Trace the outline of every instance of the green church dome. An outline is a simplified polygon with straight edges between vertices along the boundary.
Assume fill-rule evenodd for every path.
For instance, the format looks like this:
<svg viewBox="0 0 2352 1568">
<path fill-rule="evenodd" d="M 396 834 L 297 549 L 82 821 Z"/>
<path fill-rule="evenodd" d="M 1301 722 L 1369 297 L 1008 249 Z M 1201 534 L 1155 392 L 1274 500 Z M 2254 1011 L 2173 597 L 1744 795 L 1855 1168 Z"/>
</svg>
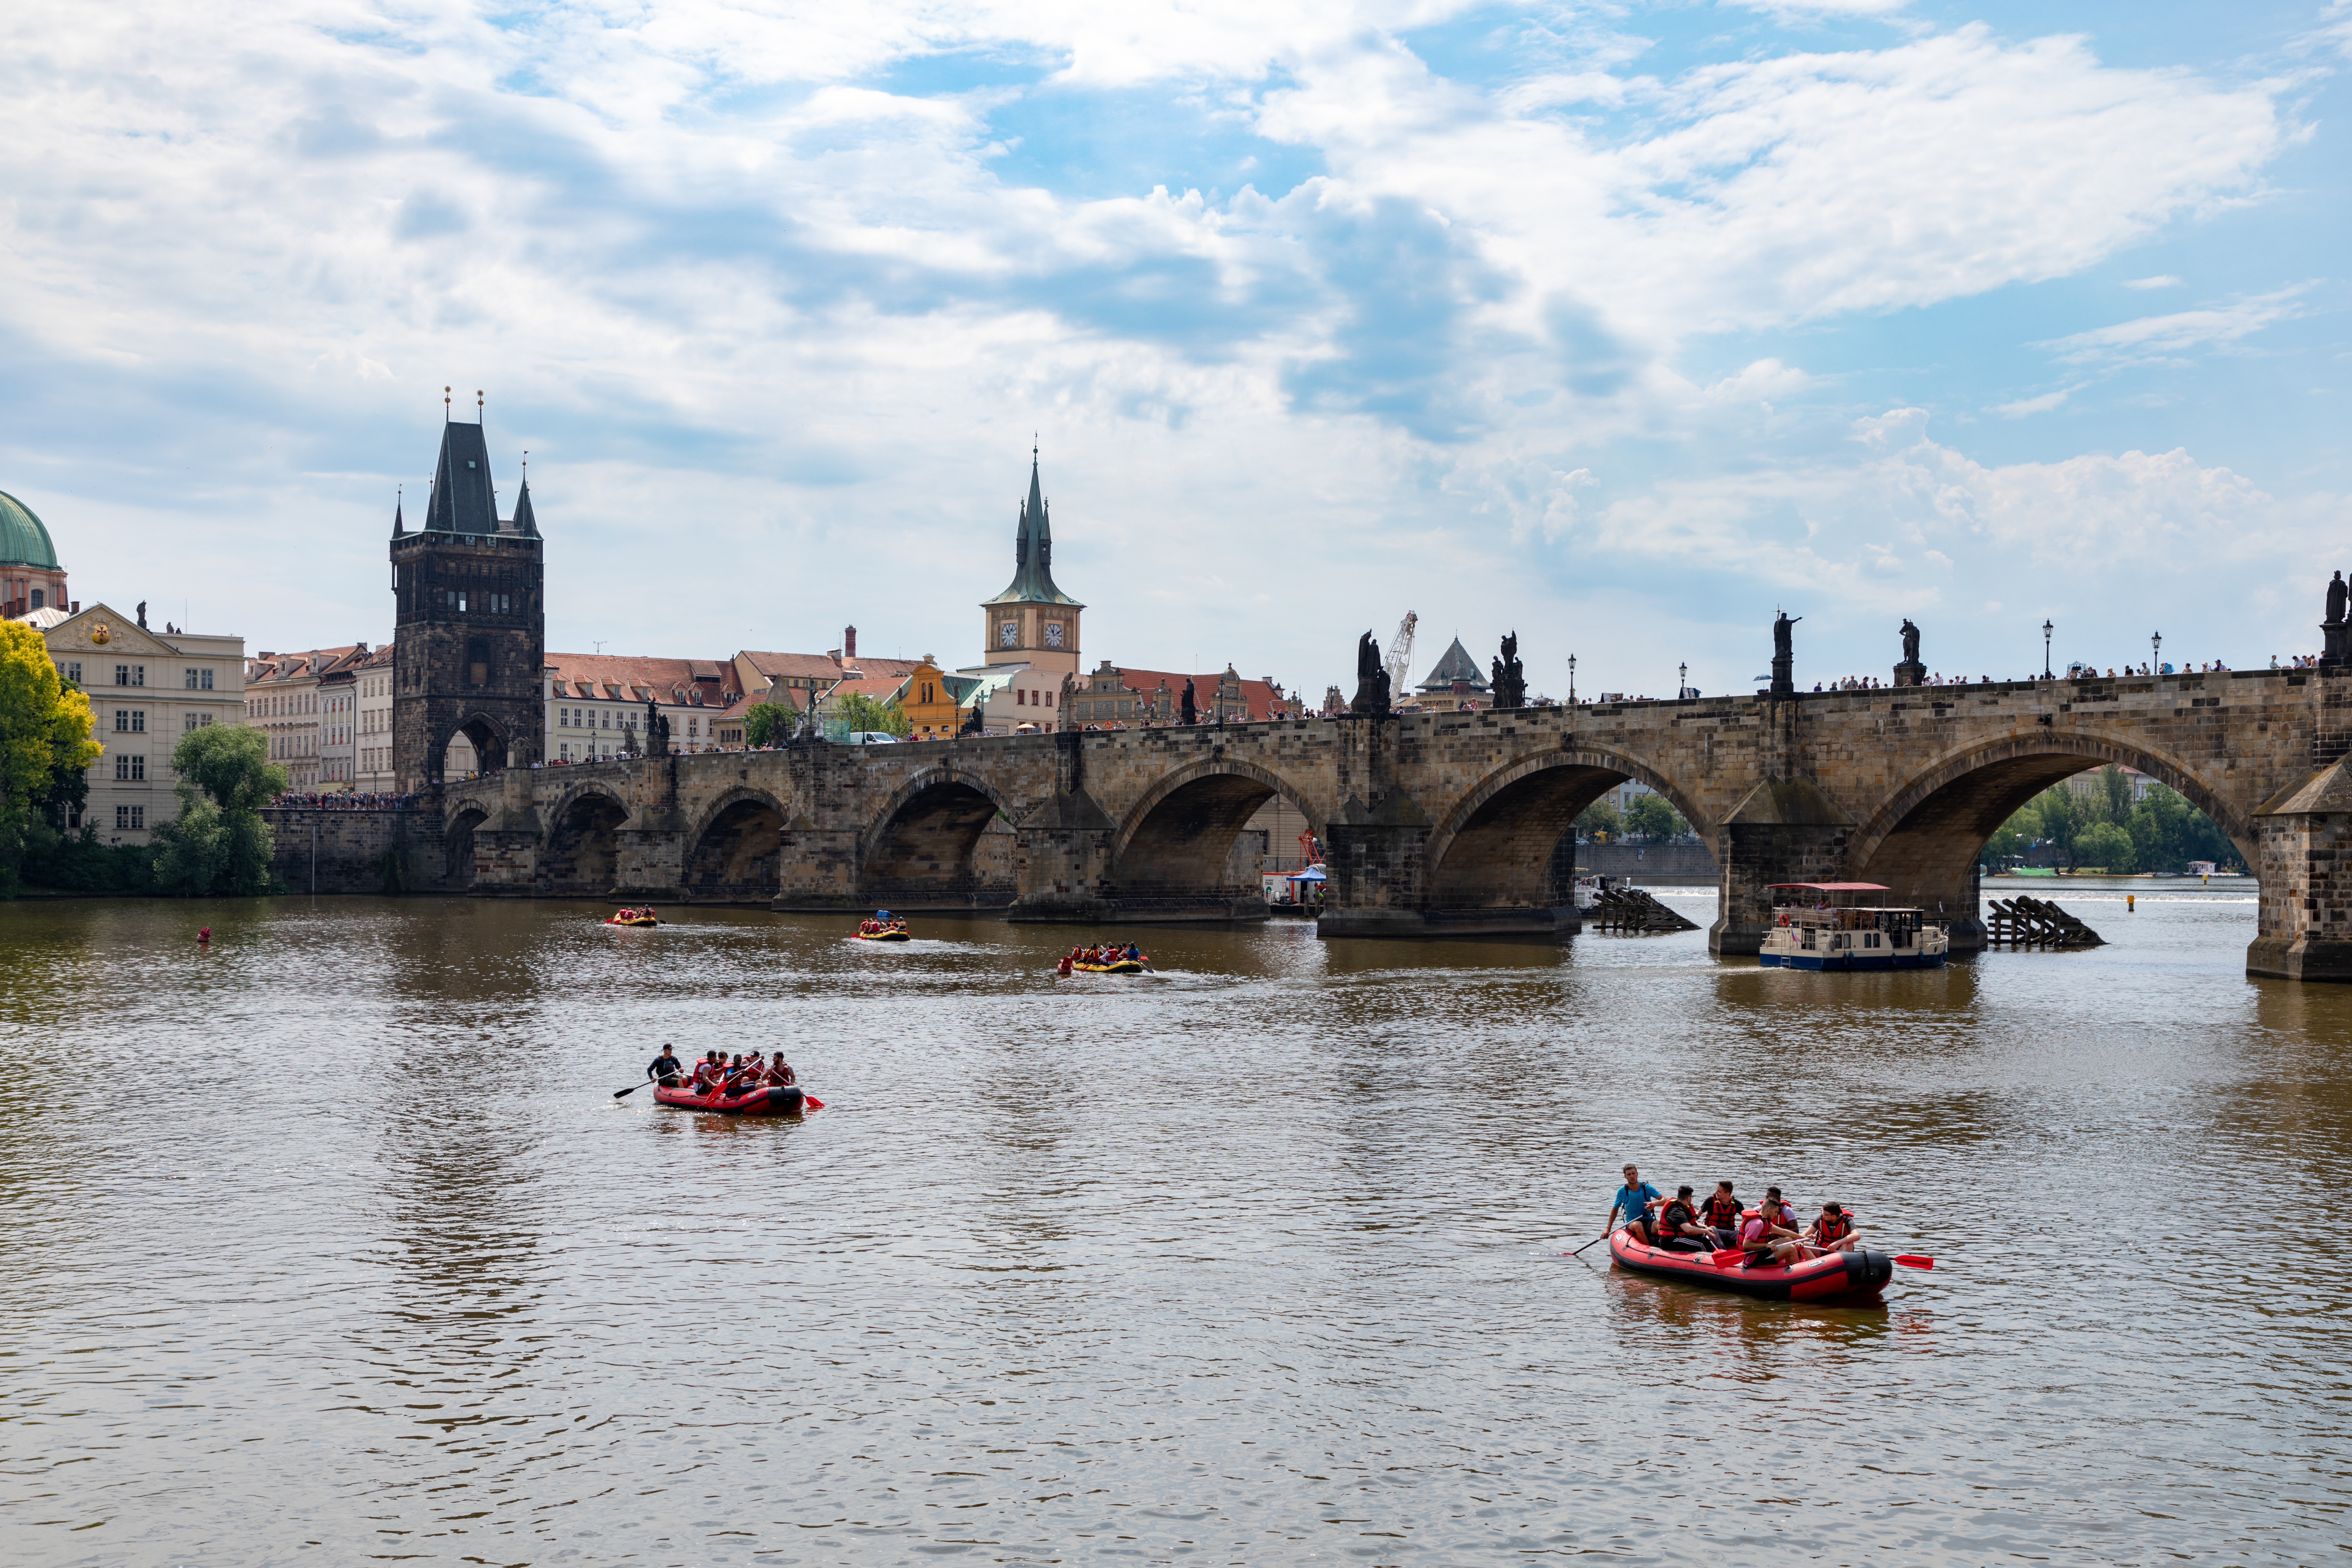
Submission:
<svg viewBox="0 0 2352 1568">
<path fill-rule="evenodd" d="M 58 561 L 49 534 L 38 516 L 14 497 L 0 490 L 0 564 L 19 565 L 52 570 L 58 569 Z"/>
</svg>

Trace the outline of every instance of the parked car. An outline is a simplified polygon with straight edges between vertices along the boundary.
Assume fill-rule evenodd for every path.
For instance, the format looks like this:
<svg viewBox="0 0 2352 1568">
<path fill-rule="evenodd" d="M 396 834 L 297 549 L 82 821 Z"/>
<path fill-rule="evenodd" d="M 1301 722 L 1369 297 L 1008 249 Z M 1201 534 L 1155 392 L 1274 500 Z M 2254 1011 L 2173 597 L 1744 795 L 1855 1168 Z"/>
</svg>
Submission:
<svg viewBox="0 0 2352 1568">
<path fill-rule="evenodd" d="M 887 732 L 876 731 L 854 731 L 847 734 L 845 743 L 864 745 L 897 743 L 898 738 Z"/>
</svg>

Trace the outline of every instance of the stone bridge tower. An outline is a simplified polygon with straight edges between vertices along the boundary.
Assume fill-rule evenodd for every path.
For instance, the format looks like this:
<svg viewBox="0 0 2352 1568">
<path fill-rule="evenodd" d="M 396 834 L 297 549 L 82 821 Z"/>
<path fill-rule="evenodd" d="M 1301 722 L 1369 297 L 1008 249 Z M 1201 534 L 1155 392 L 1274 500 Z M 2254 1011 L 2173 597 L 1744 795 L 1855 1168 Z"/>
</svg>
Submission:
<svg viewBox="0 0 2352 1568">
<path fill-rule="evenodd" d="M 499 519 L 483 426 L 447 421 L 424 528 L 408 532 L 397 509 L 390 551 L 396 605 L 393 726 L 394 768 L 400 790 L 413 791 L 441 782 L 448 742 L 460 732 L 469 740 L 484 771 L 541 760 L 542 755 L 544 637 L 542 547 L 525 478 L 511 519 Z"/>
</svg>

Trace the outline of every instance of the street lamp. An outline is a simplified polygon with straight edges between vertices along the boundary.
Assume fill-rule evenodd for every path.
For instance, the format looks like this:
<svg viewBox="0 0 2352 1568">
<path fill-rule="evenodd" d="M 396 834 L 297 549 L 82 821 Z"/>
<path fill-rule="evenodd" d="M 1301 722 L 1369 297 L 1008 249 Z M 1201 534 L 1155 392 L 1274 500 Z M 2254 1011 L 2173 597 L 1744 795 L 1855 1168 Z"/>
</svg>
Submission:
<svg viewBox="0 0 2352 1568">
<path fill-rule="evenodd" d="M 1678 700 L 1686 698 L 1688 690 L 1687 682 L 1687 663 L 1684 662 L 1678 668 Z"/>
<path fill-rule="evenodd" d="M 1568 658 L 1570 676 L 1570 697 L 1569 705 L 1572 710 L 1575 706 L 1574 684 L 1577 658 L 1572 652 Z"/>
<path fill-rule="evenodd" d="M 2046 618 L 2042 626 L 2045 641 L 2045 667 L 2043 679 L 2053 679 L 2051 665 L 2050 645 L 2053 629 L 2053 623 Z"/>
<path fill-rule="evenodd" d="M 2151 675 L 2160 674 L 2162 670 L 2160 657 L 2161 636 L 2159 632 L 2152 634 L 2151 639 L 2152 650 Z"/>
</svg>

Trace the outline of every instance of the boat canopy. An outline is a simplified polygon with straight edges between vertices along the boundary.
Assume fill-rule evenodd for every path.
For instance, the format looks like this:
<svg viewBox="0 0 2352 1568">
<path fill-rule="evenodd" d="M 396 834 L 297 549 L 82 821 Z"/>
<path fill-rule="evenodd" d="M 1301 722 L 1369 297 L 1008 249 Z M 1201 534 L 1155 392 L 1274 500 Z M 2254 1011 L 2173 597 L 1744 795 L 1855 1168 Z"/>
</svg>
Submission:
<svg viewBox="0 0 2352 1568">
<path fill-rule="evenodd" d="M 1824 892 L 1883 892 L 1890 890 L 1885 885 L 1857 882 L 1811 883 L 1808 881 L 1767 885 L 1769 889 L 1799 889 Z"/>
</svg>

